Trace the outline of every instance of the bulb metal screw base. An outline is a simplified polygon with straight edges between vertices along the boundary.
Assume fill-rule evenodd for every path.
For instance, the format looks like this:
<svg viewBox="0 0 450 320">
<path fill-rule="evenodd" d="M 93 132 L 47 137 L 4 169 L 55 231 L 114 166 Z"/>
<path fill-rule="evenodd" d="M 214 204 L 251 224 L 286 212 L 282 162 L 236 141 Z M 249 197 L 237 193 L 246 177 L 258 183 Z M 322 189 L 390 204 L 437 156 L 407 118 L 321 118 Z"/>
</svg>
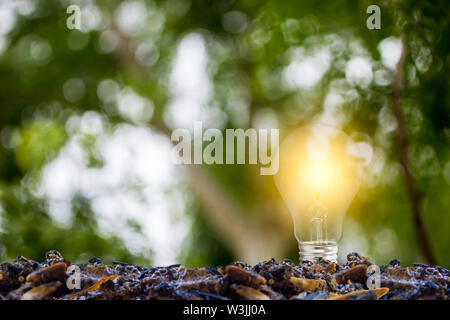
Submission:
<svg viewBox="0 0 450 320">
<path fill-rule="evenodd" d="M 317 262 L 320 258 L 325 259 L 331 262 L 337 262 L 337 258 L 338 248 L 337 242 L 333 241 L 307 241 L 305 242 L 299 242 L 299 261 L 301 262 L 306 260 L 311 261 Z"/>
</svg>

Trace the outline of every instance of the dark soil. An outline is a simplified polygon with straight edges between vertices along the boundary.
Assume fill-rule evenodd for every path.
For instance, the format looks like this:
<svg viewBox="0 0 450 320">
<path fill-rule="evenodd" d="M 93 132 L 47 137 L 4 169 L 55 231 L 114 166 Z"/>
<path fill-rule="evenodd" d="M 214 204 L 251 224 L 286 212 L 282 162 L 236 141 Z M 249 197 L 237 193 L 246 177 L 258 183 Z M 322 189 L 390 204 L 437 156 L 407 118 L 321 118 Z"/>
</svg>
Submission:
<svg viewBox="0 0 450 320">
<path fill-rule="evenodd" d="M 47 253 L 45 262 L 39 263 L 20 256 L 12 263 L 7 262 L 0 264 L 0 299 L 11 300 L 70 299 L 76 300 L 95 299 L 185 299 L 193 300 L 232 299 L 286 299 L 311 300 L 324 299 L 357 300 L 377 299 L 386 300 L 425 299 L 440 299 L 447 300 L 450 296 L 450 271 L 441 267 L 415 264 L 411 267 L 402 268 L 398 260 L 391 261 L 388 265 L 379 267 L 379 285 L 370 290 L 366 284 L 376 278 L 371 261 L 355 253 L 350 253 L 344 266 L 323 260 L 316 263 L 305 261 L 297 266 L 288 260 L 278 262 L 273 259 L 251 266 L 241 262 L 236 262 L 224 267 L 204 267 L 191 269 L 178 265 L 149 268 L 115 261 L 112 265 L 104 265 L 99 258 L 92 258 L 86 264 L 75 265 L 64 259 L 59 252 L 53 250 Z"/>
</svg>

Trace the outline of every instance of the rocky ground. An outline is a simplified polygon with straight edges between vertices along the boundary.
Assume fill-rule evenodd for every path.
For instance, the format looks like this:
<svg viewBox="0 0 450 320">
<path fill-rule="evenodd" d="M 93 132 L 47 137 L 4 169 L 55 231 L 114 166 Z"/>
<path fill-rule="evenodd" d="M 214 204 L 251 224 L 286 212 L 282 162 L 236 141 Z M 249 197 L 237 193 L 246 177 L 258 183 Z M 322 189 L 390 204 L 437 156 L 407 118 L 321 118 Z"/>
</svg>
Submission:
<svg viewBox="0 0 450 320">
<path fill-rule="evenodd" d="M 0 264 L 0 299 L 11 300 L 69 299 L 75 300 L 96 299 L 177 299 L 206 300 L 249 299 L 254 300 L 275 299 L 308 300 L 324 299 L 339 300 L 363 300 L 448 299 L 450 295 L 450 271 L 441 267 L 415 264 L 411 267 L 401 268 L 399 260 L 394 260 L 385 266 L 380 266 L 379 287 L 372 289 L 367 288 L 367 280 L 376 279 L 369 260 L 355 253 L 350 253 L 344 266 L 323 259 L 317 263 L 305 261 L 298 266 L 287 260 L 278 262 L 273 259 L 251 266 L 241 262 L 236 262 L 224 267 L 204 267 L 191 269 L 178 265 L 149 268 L 115 261 L 112 265 L 104 265 L 99 258 L 93 258 L 84 264 L 75 265 L 64 259 L 59 252 L 53 250 L 46 253 L 46 262 L 40 263 L 20 256 L 11 263 L 7 262 Z"/>
</svg>

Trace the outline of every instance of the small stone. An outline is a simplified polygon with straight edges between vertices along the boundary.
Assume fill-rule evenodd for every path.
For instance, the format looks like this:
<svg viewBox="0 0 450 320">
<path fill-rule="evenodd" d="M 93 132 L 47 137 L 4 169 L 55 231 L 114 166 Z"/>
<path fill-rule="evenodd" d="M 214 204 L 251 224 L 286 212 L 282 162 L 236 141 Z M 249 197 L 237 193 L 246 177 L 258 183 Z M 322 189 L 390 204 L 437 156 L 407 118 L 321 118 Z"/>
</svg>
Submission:
<svg viewBox="0 0 450 320">
<path fill-rule="evenodd" d="M 62 262 L 66 261 L 65 260 L 61 254 L 56 250 L 51 250 L 46 253 L 46 263 L 49 265 L 56 263 Z"/>
<path fill-rule="evenodd" d="M 367 266 L 364 264 L 362 264 L 340 272 L 334 276 L 336 280 L 337 283 L 341 284 L 355 282 L 363 282 L 367 277 Z"/>
<path fill-rule="evenodd" d="M 327 283 L 329 287 L 332 291 L 336 291 L 336 290 L 338 287 L 337 281 L 336 281 L 335 277 L 331 276 L 327 276 L 325 279 L 325 280 Z"/>
<path fill-rule="evenodd" d="M 28 282 L 39 283 L 44 283 L 52 281 L 57 280 L 63 279 L 66 275 L 67 267 L 65 263 L 55 263 L 57 264 L 52 264 L 52 265 L 39 271 L 36 271 L 30 274 L 26 277 L 26 281 Z"/>
<path fill-rule="evenodd" d="M 325 271 L 329 273 L 329 272 L 333 272 L 336 271 L 336 264 L 337 263 L 333 262 L 329 264 L 325 270 Z"/>
<path fill-rule="evenodd" d="M 245 299 L 254 300 L 270 300 L 270 298 L 259 290 L 249 287 L 237 284 L 232 284 L 230 287 L 240 296 Z"/>
<path fill-rule="evenodd" d="M 91 264 L 97 264 L 101 265 L 102 264 L 102 260 L 101 259 L 96 257 L 93 257 L 87 261 Z"/>
<path fill-rule="evenodd" d="M 263 285 L 267 282 L 265 278 L 255 273 L 249 272 L 251 271 L 243 270 L 242 268 L 232 265 L 228 265 L 225 270 L 226 278 L 232 281 L 233 282 L 239 283 L 247 285 L 256 286 Z"/>
<path fill-rule="evenodd" d="M 303 291 L 313 292 L 317 289 L 324 290 L 326 290 L 327 286 L 327 284 L 325 280 L 317 280 L 301 278 L 292 277 L 291 276 L 290 281 L 298 290 Z"/>
<path fill-rule="evenodd" d="M 40 300 L 44 299 L 48 297 L 59 288 L 62 284 L 61 282 L 57 281 L 58 282 L 54 282 L 46 284 L 41 285 L 33 288 L 25 293 L 21 298 L 21 300 Z"/>
<path fill-rule="evenodd" d="M 389 264 L 390 266 L 395 267 L 400 267 L 401 265 L 401 263 L 399 259 L 394 259 L 390 261 Z"/>
</svg>

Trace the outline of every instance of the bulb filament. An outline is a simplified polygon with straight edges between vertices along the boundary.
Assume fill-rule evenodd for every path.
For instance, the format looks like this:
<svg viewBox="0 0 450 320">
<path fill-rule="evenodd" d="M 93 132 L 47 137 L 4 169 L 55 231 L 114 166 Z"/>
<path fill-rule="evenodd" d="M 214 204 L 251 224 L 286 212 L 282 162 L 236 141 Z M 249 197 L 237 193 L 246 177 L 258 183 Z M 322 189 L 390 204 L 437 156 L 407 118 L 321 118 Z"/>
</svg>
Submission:
<svg viewBox="0 0 450 320">
<path fill-rule="evenodd" d="M 311 221 L 312 226 L 314 231 L 311 235 L 311 241 L 316 241 L 320 243 L 324 243 L 328 242 L 327 222 L 327 218 L 328 212 L 327 208 L 321 204 L 320 199 L 320 193 L 316 191 L 315 199 L 313 204 L 310 209 Z M 315 232 L 316 239 L 312 239 Z"/>
</svg>

